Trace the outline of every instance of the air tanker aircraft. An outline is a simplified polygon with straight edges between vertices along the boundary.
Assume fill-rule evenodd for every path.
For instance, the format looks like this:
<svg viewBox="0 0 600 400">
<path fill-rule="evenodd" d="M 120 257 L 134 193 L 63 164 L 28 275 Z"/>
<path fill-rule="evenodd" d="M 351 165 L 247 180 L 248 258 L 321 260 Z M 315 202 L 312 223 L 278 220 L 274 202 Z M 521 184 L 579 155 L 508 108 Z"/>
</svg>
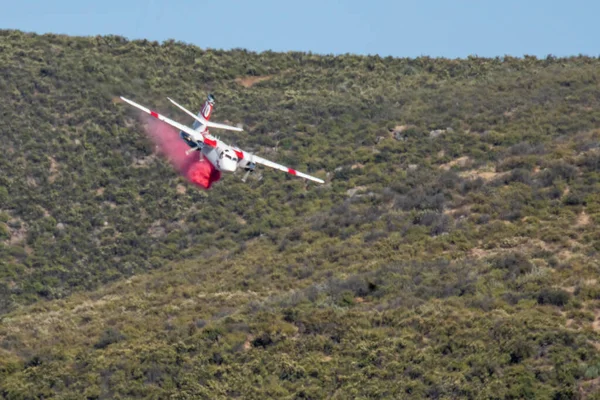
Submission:
<svg viewBox="0 0 600 400">
<path fill-rule="evenodd" d="M 247 171 L 242 180 L 246 180 L 249 173 L 255 170 L 256 163 L 286 172 L 292 175 L 311 180 L 323 184 L 323 180 L 270 161 L 227 144 L 223 142 L 209 133 L 209 128 L 214 128 L 235 131 L 242 131 L 241 128 L 226 125 L 209 121 L 215 102 L 214 97 L 209 94 L 203 107 L 197 116 L 168 97 L 170 102 L 195 119 L 191 128 L 168 118 L 156 112 L 123 97 L 120 98 L 129 104 L 162 121 L 180 130 L 180 136 L 190 148 L 186 154 L 196 151 L 200 151 L 200 156 L 209 161 L 216 170 L 224 172 L 234 172 L 239 168 Z"/>
</svg>

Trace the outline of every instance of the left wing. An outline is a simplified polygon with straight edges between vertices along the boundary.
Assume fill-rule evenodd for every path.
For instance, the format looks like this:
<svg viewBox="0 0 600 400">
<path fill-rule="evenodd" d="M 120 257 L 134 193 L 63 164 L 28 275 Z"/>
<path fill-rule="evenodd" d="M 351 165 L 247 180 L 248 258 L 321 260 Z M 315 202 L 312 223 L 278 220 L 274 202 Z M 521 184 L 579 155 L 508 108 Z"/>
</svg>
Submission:
<svg viewBox="0 0 600 400">
<path fill-rule="evenodd" d="M 217 147 L 217 140 L 205 137 L 193 129 L 177 122 L 143 106 L 121 96 L 120 98 L 127 103 L 141 110 L 155 118 L 191 135 L 195 140 L 198 140 L 212 147 Z"/>
<path fill-rule="evenodd" d="M 251 162 L 263 165 L 282 171 L 289 173 L 289 174 L 307 179 L 320 183 L 324 183 L 324 180 L 320 179 L 284 166 L 265 159 L 261 157 L 246 152 L 242 152 L 244 158 Z M 239 156 L 240 151 L 236 151 Z"/>
</svg>

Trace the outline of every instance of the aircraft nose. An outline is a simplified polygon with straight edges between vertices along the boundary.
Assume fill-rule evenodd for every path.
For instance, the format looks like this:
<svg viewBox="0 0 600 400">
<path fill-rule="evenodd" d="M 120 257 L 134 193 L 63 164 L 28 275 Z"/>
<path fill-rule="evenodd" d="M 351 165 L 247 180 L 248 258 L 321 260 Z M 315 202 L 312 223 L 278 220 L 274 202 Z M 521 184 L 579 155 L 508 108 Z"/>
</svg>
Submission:
<svg viewBox="0 0 600 400">
<path fill-rule="evenodd" d="M 224 169 L 227 171 L 231 172 L 235 172 L 236 168 L 237 168 L 237 164 L 235 161 L 227 159 L 224 164 Z"/>
</svg>

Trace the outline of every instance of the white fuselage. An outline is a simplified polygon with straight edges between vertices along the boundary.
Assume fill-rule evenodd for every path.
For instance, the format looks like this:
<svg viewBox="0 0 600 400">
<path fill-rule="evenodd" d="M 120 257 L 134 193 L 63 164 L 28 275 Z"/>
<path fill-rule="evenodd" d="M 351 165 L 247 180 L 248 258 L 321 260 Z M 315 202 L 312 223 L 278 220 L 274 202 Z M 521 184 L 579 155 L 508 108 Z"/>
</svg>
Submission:
<svg viewBox="0 0 600 400">
<path fill-rule="evenodd" d="M 235 172 L 238 165 L 238 158 L 235 152 L 228 146 L 218 141 L 217 147 L 203 146 L 202 151 L 203 156 L 218 170 L 224 172 Z"/>
<path fill-rule="evenodd" d="M 235 172 L 239 164 L 247 165 L 247 161 L 242 161 L 243 156 L 243 152 L 235 149 L 211 135 L 207 130 L 205 125 L 195 125 L 194 130 L 203 137 L 202 142 L 196 139 L 186 132 L 180 131 L 180 137 L 193 149 L 197 149 L 201 151 L 202 156 L 206 159 L 218 170 L 224 172 Z"/>
</svg>

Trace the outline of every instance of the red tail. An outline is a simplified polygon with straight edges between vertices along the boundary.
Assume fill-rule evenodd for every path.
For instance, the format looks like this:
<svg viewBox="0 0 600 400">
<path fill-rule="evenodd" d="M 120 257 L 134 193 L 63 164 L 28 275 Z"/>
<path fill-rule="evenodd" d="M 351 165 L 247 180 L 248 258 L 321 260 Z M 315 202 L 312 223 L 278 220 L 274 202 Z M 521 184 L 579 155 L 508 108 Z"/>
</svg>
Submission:
<svg viewBox="0 0 600 400">
<path fill-rule="evenodd" d="M 206 120 L 210 120 L 210 118 L 212 111 L 213 110 L 215 101 L 213 96 L 209 95 L 203 107 L 200 112 L 202 115 Z"/>
<path fill-rule="evenodd" d="M 214 96 L 211 94 L 209 94 L 202 108 L 198 114 L 198 116 L 202 117 L 208 121 L 209 120 L 213 110 L 215 102 Z M 199 121 L 195 121 L 192 127 L 193 129 L 197 129 L 200 125 Z"/>
</svg>

